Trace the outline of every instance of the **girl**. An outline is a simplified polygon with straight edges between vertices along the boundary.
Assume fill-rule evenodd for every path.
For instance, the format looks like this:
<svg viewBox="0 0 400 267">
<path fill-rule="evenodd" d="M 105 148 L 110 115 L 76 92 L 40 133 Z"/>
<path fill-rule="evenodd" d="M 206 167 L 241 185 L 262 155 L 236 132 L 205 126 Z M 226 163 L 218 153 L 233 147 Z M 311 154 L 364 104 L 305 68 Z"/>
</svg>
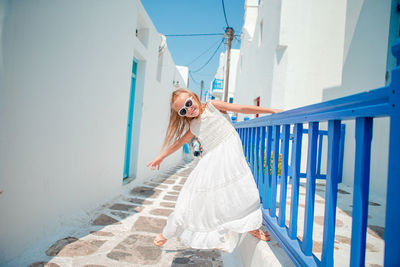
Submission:
<svg viewBox="0 0 400 267">
<path fill-rule="evenodd" d="M 166 241 L 174 236 L 179 237 L 182 243 L 192 248 L 203 249 L 220 249 L 227 252 L 232 252 L 238 242 L 240 233 L 248 232 L 260 239 L 266 241 L 270 240 L 268 232 L 263 232 L 260 228 L 262 224 L 262 217 L 259 194 L 254 178 L 244 156 L 241 140 L 226 113 L 228 111 L 251 114 L 280 112 L 281 110 L 253 106 L 232 104 L 217 100 L 210 100 L 205 103 L 201 103 L 199 97 L 190 90 L 181 88 L 173 92 L 170 98 L 170 119 L 163 147 L 173 143 L 146 165 L 151 166 L 152 170 L 159 168 L 163 159 L 180 148 L 195 136 L 199 139 L 203 149 L 203 156 L 188 177 L 178 197 L 174 211 L 170 214 L 163 230 L 154 241 L 155 246 L 163 246 Z M 184 129 L 188 129 L 183 136 Z"/>
</svg>

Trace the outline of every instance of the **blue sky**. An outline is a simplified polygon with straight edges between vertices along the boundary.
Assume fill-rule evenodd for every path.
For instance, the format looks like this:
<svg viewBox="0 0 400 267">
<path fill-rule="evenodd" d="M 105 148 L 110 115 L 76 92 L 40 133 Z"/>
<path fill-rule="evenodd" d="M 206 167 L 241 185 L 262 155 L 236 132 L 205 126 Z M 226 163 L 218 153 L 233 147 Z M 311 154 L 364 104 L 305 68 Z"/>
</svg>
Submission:
<svg viewBox="0 0 400 267">
<path fill-rule="evenodd" d="M 162 1 L 150 0 L 140 0 L 159 33 L 165 34 L 179 34 L 202 33 L 221 33 L 225 32 L 226 25 L 221 0 L 166 0 Z M 176 65 L 188 66 L 190 70 L 195 71 L 202 67 L 211 56 L 216 49 L 223 35 L 219 36 L 185 37 L 167 37 L 167 44 L 170 52 Z M 223 43 L 214 57 L 202 70 L 192 74 L 194 81 L 190 76 L 189 88 L 198 94 L 200 93 L 200 81 L 204 79 L 205 85 L 208 89 L 218 66 L 220 53 L 226 50 L 226 44 Z M 235 34 L 239 34 L 243 25 L 244 5 L 245 0 L 224 0 L 226 16 L 230 27 L 233 27 Z M 240 49 L 240 42 L 235 39 L 232 44 L 232 48 Z M 193 62 L 194 59 L 207 50 L 209 50 L 202 56 Z"/>
</svg>

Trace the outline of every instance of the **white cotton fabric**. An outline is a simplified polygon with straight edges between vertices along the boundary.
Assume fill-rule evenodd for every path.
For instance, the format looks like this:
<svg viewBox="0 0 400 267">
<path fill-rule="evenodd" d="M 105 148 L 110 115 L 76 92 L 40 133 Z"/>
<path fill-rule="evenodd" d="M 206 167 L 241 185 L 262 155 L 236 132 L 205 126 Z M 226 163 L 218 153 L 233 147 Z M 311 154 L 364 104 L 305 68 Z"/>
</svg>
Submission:
<svg viewBox="0 0 400 267">
<path fill-rule="evenodd" d="M 169 216 L 166 225 L 163 230 L 163 235 L 168 239 L 174 236 L 178 236 L 183 244 L 191 248 L 204 249 L 220 249 L 231 253 L 239 240 L 240 234 L 260 228 L 262 224 L 262 215 L 258 190 L 253 176 L 244 156 L 242 144 L 239 136 L 229 120 L 216 108 L 208 101 L 205 109 L 200 118 L 191 121 L 190 126 L 192 133 L 198 137 L 203 148 L 203 156 L 188 177 L 177 199 L 175 210 Z"/>
</svg>

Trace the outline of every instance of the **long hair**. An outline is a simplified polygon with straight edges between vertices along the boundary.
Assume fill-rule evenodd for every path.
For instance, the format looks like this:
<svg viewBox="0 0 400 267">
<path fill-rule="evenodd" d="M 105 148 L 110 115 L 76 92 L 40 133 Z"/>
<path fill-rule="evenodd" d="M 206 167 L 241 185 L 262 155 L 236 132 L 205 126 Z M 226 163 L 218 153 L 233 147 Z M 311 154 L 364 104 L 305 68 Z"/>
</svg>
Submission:
<svg viewBox="0 0 400 267">
<path fill-rule="evenodd" d="M 175 142 L 182 137 L 183 132 L 189 125 L 191 120 L 199 118 L 205 107 L 205 104 L 202 104 L 197 94 L 185 88 L 180 88 L 174 91 L 173 91 L 170 97 L 170 115 L 169 124 L 166 133 L 164 142 L 162 148 L 163 149 L 168 145 Z M 173 105 L 177 97 L 182 93 L 186 93 L 193 97 L 193 100 L 196 101 L 199 107 L 199 116 L 190 118 L 185 116 L 183 117 L 179 116 L 177 112 L 173 109 Z"/>
</svg>

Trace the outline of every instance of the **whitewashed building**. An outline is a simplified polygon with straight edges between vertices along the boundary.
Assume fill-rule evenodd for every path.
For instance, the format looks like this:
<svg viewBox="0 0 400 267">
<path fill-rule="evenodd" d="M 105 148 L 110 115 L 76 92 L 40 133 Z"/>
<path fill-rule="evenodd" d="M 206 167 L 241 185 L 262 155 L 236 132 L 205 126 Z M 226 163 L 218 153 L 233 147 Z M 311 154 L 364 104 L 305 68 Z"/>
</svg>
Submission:
<svg viewBox="0 0 400 267">
<path fill-rule="evenodd" d="M 182 78 L 184 82 L 184 84 L 182 85 L 179 84 L 179 79 L 176 79 L 175 86 L 176 87 L 180 87 L 180 86 L 184 87 L 188 87 L 189 83 L 189 68 L 185 66 L 177 66 L 177 68 L 179 72 L 179 74 Z"/>
<path fill-rule="evenodd" d="M 245 4 L 244 24 L 242 30 L 240 56 L 237 71 L 235 102 L 243 104 L 254 105 L 258 98 L 260 106 L 287 110 L 365 91 L 385 86 L 390 80 L 390 71 L 396 63 L 390 49 L 398 35 L 399 17 L 395 1 L 329 1 L 323 3 L 316 1 L 297 3 L 289 1 L 247 0 Z M 388 132 L 388 119 L 375 119 L 372 148 L 371 193 L 380 195 L 383 199 L 386 191 Z M 351 185 L 354 173 L 354 123 L 346 123 L 346 129 L 343 172 L 343 182 Z M 239 121 L 249 114 L 239 114 Z"/>
<path fill-rule="evenodd" d="M 382 87 L 389 83 L 392 68 L 396 65 L 394 56 L 390 50 L 399 34 L 399 17 L 397 2 L 388 0 L 380 1 L 359 0 L 351 1 L 305 1 L 307 2 L 260 0 L 245 0 L 244 24 L 242 30 L 240 54 L 236 78 L 235 103 L 283 109 L 288 110 Z M 376 199 L 385 211 L 386 201 L 389 130 L 388 118 L 374 118 L 369 191 L 369 199 Z M 345 131 L 342 182 L 343 186 L 353 186 L 354 172 L 355 138 L 354 122 L 342 121 L 346 126 Z M 241 256 L 249 257 L 247 262 L 256 263 L 255 255 L 264 255 L 263 251 L 256 252 L 247 250 L 245 245 L 240 251 Z M 385 224 L 385 215 L 383 213 L 371 220 L 382 229 Z M 302 158 L 307 155 L 307 135 L 303 136 Z M 326 138 L 322 153 L 322 164 L 326 163 Z M 239 114 L 239 122 L 246 116 L 254 119 L 255 115 Z M 372 256 L 383 263 L 383 253 Z M 301 172 L 305 171 L 306 160 L 302 160 Z M 326 129 L 326 123 L 320 123 L 320 129 Z M 326 166 L 321 166 L 321 170 L 326 170 Z M 351 213 L 352 205 L 347 207 Z M 264 260 L 259 260 L 260 265 Z M 308 128 L 306 123 L 303 127 Z"/>
<path fill-rule="evenodd" d="M 221 52 L 219 60 L 219 64 L 213 79 L 210 84 L 210 87 L 206 89 L 202 96 L 202 100 L 205 101 L 212 99 L 224 100 L 225 89 L 226 83 L 225 85 L 226 71 L 226 52 Z M 238 49 L 231 49 L 230 56 L 230 64 L 228 90 L 227 98 L 227 102 L 234 103 L 235 94 L 236 82 L 237 67 L 239 58 L 240 50 Z M 232 112 L 228 112 L 229 116 L 237 115 Z"/>
<path fill-rule="evenodd" d="M 212 96 L 216 99 L 223 100 L 224 98 L 225 89 L 226 69 L 226 63 L 227 59 L 226 56 L 226 52 L 221 52 L 219 60 L 219 65 L 215 74 L 213 80 L 210 85 L 210 92 Z M 234 99 L 236 85 L 236 81 L 237 65 L 239 57 L 240 49 L 231 49 L 230 56 L 230 63 L 228 89 L 228 102 L 233 103 Z"/>
<path fill-rule="evenodd" d="M 169 95 L 178 86 L 187 87 L 187 67 L 176 67 L 167 48 L 165 38 L 158 33 L 139 0 L 105 1 L 52 0 L 30 1 L 26 0 L 14 1 L 0 0 L 0 214 L 0 265 L 18 256 L 27 249 L 36 246 L 41 241 L 62 235 L 62 229 L 89 219 L 89 212 L 120 193 L 127 181 L 139 182 L 155 173 L 146 166 L 160 151 L 169 117 Z M 183 159 L 181 149 L 163 161 L 160 168 L 165 169 L 175 165 Z"/>
</svg>

